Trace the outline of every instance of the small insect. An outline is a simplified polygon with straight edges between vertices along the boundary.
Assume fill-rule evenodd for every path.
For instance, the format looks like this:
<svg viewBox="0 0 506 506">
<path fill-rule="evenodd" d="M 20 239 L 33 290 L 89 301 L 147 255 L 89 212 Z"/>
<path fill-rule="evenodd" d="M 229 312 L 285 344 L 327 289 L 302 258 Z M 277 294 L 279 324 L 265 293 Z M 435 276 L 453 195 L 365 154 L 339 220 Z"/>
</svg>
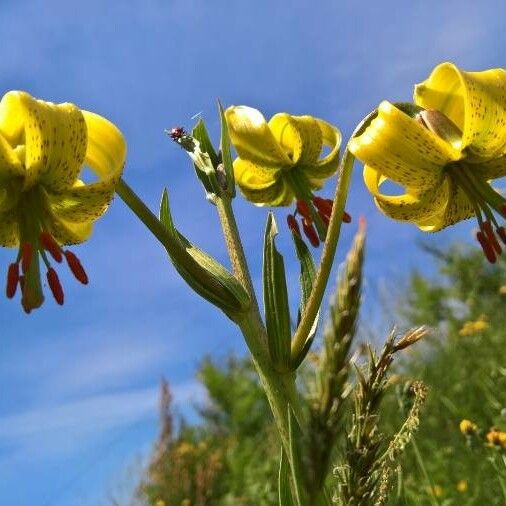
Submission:
<svg viewBox="0 0 506 506">
<path fill-rule="evenodd" d="M 186 135 L 186 132 L 183 127 L 173 127 L 167 132 L 170 137 L 175 141 L 179 141 L 182 137 Z"/>
</svg>

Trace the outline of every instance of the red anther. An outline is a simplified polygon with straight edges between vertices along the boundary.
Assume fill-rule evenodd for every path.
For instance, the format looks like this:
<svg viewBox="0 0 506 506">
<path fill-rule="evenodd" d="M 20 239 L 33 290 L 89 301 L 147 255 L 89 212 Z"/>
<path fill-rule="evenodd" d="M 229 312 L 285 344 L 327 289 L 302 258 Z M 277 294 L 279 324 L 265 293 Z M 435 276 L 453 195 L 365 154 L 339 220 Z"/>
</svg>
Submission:
<svg viewBox="0 0 506 506">
<path fill-rule="evenodd" d="M 62 252 L 60 247 L 51 234 L 46 231 L 40 233 L 39 239 L 44 249 L 48 251 L 56 262 L 60 263 L 62 260 Z"/>
<path fill-rule="evenodd" d="M 304 218 L 310 222 L 312 222 L 311 215 L 308 205 L 305 201 L 301 200 L 297 200 L 296 205 L 297 212 Z"/>
<path fill-rule="evenodd" d="M 319 209 L 318 210 L 318 214 L 325 225 L 328 227 L 330 220 L 330 216 L 325 214 Z"/>
<path fill-rule="evenodd" d="M 481 246 L 487 260 L 491 263 L 496 263 L 496 255 L 492 246 L 488 241 L 488 239 L 481 230 L 476 233 L 476 237 Z"/>
<path fill-rule="evenodd" d="M 21 246 L 21 263 L 22 271 L 25 275 L 28 271 L 31 263 L 33 250 L 32 244 L 27 242 L 24 242 Z"/>
<path fill-rule="evenodd" d="M 11 263 L 9 266 L 7 275 L 6 296 L 9 298 L 13 298 L 16 292 L 19 281 L 19 263 Z"/>
<path fill-rule="evenodd" d="M 501 226 L 496 229 L 497 234 L 505 245 L 506 245 L 506 229 L 503 227 Z"/>
<path fill-rule="evenodd" d="M 54 298 L 59 305 L 63 305 L 64 301 L 64 295 L 62 287 L 57 274 L 55 270 L 50 267 L 47 272 L 47 277 L 48 283 Z"/>
<path fill-rule="evenodd" d="M 301 237 L 299 225 L 298 224 L 295 217 L 291 214 L 290 213 L 287 217 L 287 224 L 292 233 L 298 236 L 299 237 Z"/>
<path fill-rule="evenodd" d="M 319 197 L 313 197 L 313 202 L 319 211 L 320 211 L 324 214 L 330 217 L 332 210 L 333 205 L 333 201 L 329 199 L 323 199 Z"/>
<path fill-rule="evenodd" d="M 342 219 L 343 223 L 351 223 L 352 219 L 351 215 L 345 211 L 344 210 Z"/>
<path fill-rule="evenodd" d="M 320 242 L 318 235 L 314 227 L 311 222 L 310 222 L 305 219 L 302 220 L 303 229 L 304 233 L 309 240 L 313 247 L 315 247 L 315 248 L 319 246 Z"/>
<path fill-rule="evenodd" d="M 64 254 L 69 267 L 75 278 L 83 284 L 88 284 L 88 277 L 81 263 L 75 254 L 68 250 L 64 250 Z"/>
<path fill-rule="evenodd" d="M 498 255 L 502 254 L 502 249 L 494 233 L 490 222 L 489 221 L 485 221 L 484 223 L 483 221 L 483 229 L 487 237 L 488 241 L 491 245 L 497 254 Z"/>
</svg>

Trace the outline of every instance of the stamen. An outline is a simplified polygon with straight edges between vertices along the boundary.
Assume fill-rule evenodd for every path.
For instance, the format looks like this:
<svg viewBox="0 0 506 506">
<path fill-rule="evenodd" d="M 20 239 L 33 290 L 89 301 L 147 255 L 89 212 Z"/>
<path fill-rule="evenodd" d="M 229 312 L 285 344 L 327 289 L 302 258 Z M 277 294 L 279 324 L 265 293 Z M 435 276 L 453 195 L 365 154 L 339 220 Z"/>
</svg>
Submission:
<svg viewBox="0 0 506 506">
<path fill-rule="evenodd" d="M 25 242 L 21 245 L 21 263 L 22 271 L 25 275 L 28 272 L 32 259 L 33 248 L 31 243 Z"/>
<path fill-rule="evenodd" d="M 315 247 L 315 248 L 319 246 L 320 242 L 318 235 L 312 223 L 304 218 L 302 221 L 303 230 L 306 236 L 309 240 L 313 247 Z"/>
<path fill-rule="evenodd" d="M 320 197 L 313 197 L 313 202 L 318 210 L 319 211 L 324 214 L 328 216 L 330 216 L 332 212 L 333 202 L 332 200 L 328 199 L 324 199 Z"/>
<path fill-rule="evenodd" d="M 296 205 L 297 212 L 305 219 L 308 221 L 312 223 L 311 214 L 310 210 L 307 203 L 305 201 L 301 200 L 297 200 Z"/>
<path fill-rule="evenodd" d="M 290 214 L 287 217 L 287 224 L 292 233 L 296 235 L 300 238 L 301 237 L 300 230 L 299 226 L 294 215 Z"/>
<path fill-rule="evenodd" d="M 501 226 L 496 228 L 496 231 L 502 242 L 506 245 L 506 229 L 503 227 Z"/>
<path fill-rule="evenodd" d="M 492 246 L 488 241 L 488 239 L 481 230 L 476 233 L 476 237 L 481 246 L 487 260 L 492 264 L 496 262 L 497 257 Z"/>
<path fill-rule="evenodd" d="M 18 284 L 20 279 L 19 274 L 19 264 L 16 262 L 9 265 L 7 276 L 6 295 L 9 298 L 13 298 L 16 292 Z"/>
<path fill-rule="evenodd" d="M 48 251 L 56 262 L 61 263 L 63 258 L 62 254 L 62 250 L 56 241 L 50 233 L 46 231 L 42 231 L 40 234 L 39 239 L 44 249 Z"/>
<path fill-rule="evenodd" d="M 318 214 L 325 225 L 326 226 L 328 227 L 330 222 L 330 216 L 329 216 L 324 213 L 319 209 L 317 210 Z"/>
<path fill-rule="evenodd" d="M 63 253 L 66 259 L 68 265 L 75 278 L 83 284 L 88 284 L 88 277 L 81 263 L 75 254 L 68 250 L 65 250 Z"/>
<path fill-rule="evenodd" d="M 351 215 L 345 211 L 344 210 L 342 221 L 345 223 L 351 223 L 352 219 Z"/>
<path fill-rule="evenodd" d="M 59 305 L 63 305 L 64 301 L 64 295 L 62 287 L 57 274 L 53 268 L 49 268 L 47 272 L 47 277 L 48 283 L 54 298 Z"/>
<path fill-rule="evenodd" d="M 483 231 L 484 231 L 489 243 L 490 243 L 497 254 L 498 255 L 502 254 L 502 249 L 493 231 L 490 221 L 484 221 L 483 224 Z"/>
</svg>

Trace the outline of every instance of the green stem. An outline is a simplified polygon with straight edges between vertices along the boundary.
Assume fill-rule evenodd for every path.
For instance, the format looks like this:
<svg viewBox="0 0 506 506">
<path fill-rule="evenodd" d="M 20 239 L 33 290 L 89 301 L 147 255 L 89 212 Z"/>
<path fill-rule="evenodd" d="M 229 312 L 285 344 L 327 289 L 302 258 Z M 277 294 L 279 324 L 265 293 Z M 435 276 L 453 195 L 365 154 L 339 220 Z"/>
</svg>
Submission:
<svg viewBox="0 0 506 506">
<path fill-rule="evenodd" d="M 299 423 L 302 424 L 302 405 L 297 391 L 295 387 L 295 377 L 293 373 L 282 374 L 275 370 L 271 362 L 268 350 L 266 329 L 261 317 L 259 308 L 236 221 L 232 208 L 230 196 L 222 196 L 217 199 L 216 204 L 234 274 L 242 284 L 250 296 L 251 304 L 251 309 L 238 324 L 241 329 L 266 393 L 283 441 L 283 445 L 288 444 L 288 422 L 287 415 L 289 402 Z M 284 449 L 288 451 L 288 445 Z"/>
<path fill-rule="evenodd" d="M 153 234 L 174 258 L 176 260 L 180 260 L 184 261 L 179 249 L 174 246 L 172 237 L 168 231 L 158 218 L 137 195 L 123 179 L 121 179 L 116 187 L 116 192 L 124 202 L 144 224 Z"/>
<path fill-rule="evenodd" d="M 416 460 L 424 478 L 430 490 L 430 494 L 431 502 L 437 506 L 441 503 L 435 495 L 435 487 L 431 479 L 425 466 L 424 462 L 415 440 L 413 436 L 411 443 L 414 451 Z"/>
<path fill-rule="evenodd" d="M 346 149 L 339 165 L 339 177 L 336 189 L 333 206 L 326 238 L 323 248 L 319 267 L 308 302 L 302 315 L 300 322 L 292 340 L 292 359 L 297 359 L 305 344 L 321 305 L 324 293 L 327 286 L 330 273 L 334 259 L 340 234 L 342 220 L 350 183 L 355 157 Z M 358 125 L 349 140 L 359 135 L 366 129 L 377 114 L 377 110 L 374 110 Z"/>
</svg>

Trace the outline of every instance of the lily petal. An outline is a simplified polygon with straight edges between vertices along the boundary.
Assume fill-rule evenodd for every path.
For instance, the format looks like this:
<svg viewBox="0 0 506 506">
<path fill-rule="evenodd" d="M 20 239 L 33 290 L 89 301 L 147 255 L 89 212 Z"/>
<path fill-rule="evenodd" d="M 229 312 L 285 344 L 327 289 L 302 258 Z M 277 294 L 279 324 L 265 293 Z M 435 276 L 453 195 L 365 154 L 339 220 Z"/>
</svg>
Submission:
<svg viewBox="0 0 506 506">
<path fill-rule="evenodd" d="M 255 190 L 260 190 L 270 186 L 276 182 L 280 174 L 280 170 L 278 169 L 261 166 L 253 162 L 239 158 L 237 158 L 233 163 L 235 180 L 240 187 Z"/>
<path fill-rule="evenodd" d="M 479 72 L 464 72 L 451 63 L 442 63 L 435 68 L 428 79 L 415 87 L 414 98 L 415 103 L 427 109 L 435 109 L 443 113 L 455 123 L 462 131 L 462 149 L 468 148 L 475 155 L 484 159 L 500 156 L 506 153 L 506 71 L 502 69 L 495 69 Z"/>
<path fill-rule="evenodd" d="M 229 129 L 230 137 L 233 144 L 240 158 L 251 161 L 257 164 L 269 167 L 277 167 L 292 166 L 293 162 L 284 151 L 275 138 L 263 116 L 258 110 L 245 106 L 232 106 L 225 111 L 225 115 Z"/>
<path fill-rule="evenodd" d="M 13 147 L 25 144 L 25 153 L 24 165 L 26 170 L 24 176 L 24 191 L 41 182 L 56 190 L 61 190 L 72 185 L 78 175 L 83 161 L 87 143 L 86 128 L 83 117 L 80 111 L 75 105 L 66 103 L 57 105 L 52 103 L 35 99 L 25 92 L 13 91 L 4 95 L 0 103 L 0 131 Z"/>
<path fill-rule="evenodd" d="M 19 245 L 19 235 L 18 216 L 14 209 L 9 211 L 1 212 L 0 215 L 0 246 L 5 247 L 13 247 Z"/>
<path fill-rule="evenodd" d="M 472 167 L 478 176 L 485 180 L 491 180 L 501 178 L 506 176 L 506 154 L 501 157 L 478 163 L 474 164 L 469 164 L 469 167 Z"/>
<path fill-rule="evenodd" d="M 47 201 L 54 221 L 52 225 L 54 237 L 62 244 L 73 244 L 82 242 L 88 238 L 91 232 L 93 222 L 105 212 L 114 194 L 115 187 L 121 175 L 124 166 L 126 154 L 126 143 L 120 131 L 108 120 L 94 113 L 83 111 L 88 133 L 88 142 L 85 159 L 86 162 L 99 178 L 97 182 L 86 184 L 79 180 L 70 188 L 60 192 L 47 191 Z"/>
<path fill-rule="evenodd" d="M 339 152 L 342 139 L 341 133 L 337 128 L 323 120 L 316 118 L 316 121 L 320 129 L 322 136 L 323 145 L 330 147 L 330 152 L 324 157 L 318 160 L 309 167 L 302 168 L 311 182 L 315 181 L 315 187 L 321 187 L 326 179 L 335 173 L 339 164 Z"/>
<path fill-rule="evenodd" d="M 82 113 L 87 127 L 88 135 L 88 142 L 85 157 L 85 161 L 98 176 L 101 181 L 109 181 L 115 184 L 121 176 L 125 162 L 126 156 L 126 142 L 120 130 L 112 123 L 105 118 L 94 113 L 82 110 Z"/>
<path fill-rule="evenodd" d="M 442 213 L 446 208 L 450 199 L 450 189 L 449 178 L 442 176 L 436 182 L 432 188 L 426 189 L 422 192 L 417 192 L 418 189 L 406 188 L 406 194 L 395 196 L 381 194 L 380 187 L 387 179 L 381 173 L 370 166 L 366 165 L 364 168 L 364 181 L 369 191 L 373 194 L 376 204 L 381 211 L 388 216 L 396 220 L 426 223 L 430 218 Z"/>
<path fill-rule="evenodd" d="M 352 139 L 349 144 L 349 149 L 356 157 L 388 179 L 407 187 L 416 188 L 421 192 L 435 186 L 441 178 L 441 172 L 446 164 L 461 158 L 461 153 L 389 102 L 383 101 L 378 108 L 378 115 L 371 123 L 362 135 Z"/>
<path fill-rule="evenodd" d="M 246 199 L 259 206 L 285 206 L 290 205 L 294 198 L 294 194 L 288 184 L 287 185 L 283 178 L 280 178 L 269 186 L 259 189 L 254 189 L 238 186 Z"/>
<path fill-rule="evenodd" d="M 20 178 L 24 176 L 25 171 L 17 152 L 10 144 L 4 136 L 0 132 L 0 182 L 8 181 L 14 178 Z"/>
<path fill-rule="evenodd" d="M 288 154 L 293 164 L 303 164 L 312 165 L 318 160 L 323 146 L 322 132 L 315 118 L 308 116 L 292 116 L 286 113 L 278 113 L 269 120 L 268 125 L 277 141 L 282 147 L 284 152 Z"/>
</svg>

